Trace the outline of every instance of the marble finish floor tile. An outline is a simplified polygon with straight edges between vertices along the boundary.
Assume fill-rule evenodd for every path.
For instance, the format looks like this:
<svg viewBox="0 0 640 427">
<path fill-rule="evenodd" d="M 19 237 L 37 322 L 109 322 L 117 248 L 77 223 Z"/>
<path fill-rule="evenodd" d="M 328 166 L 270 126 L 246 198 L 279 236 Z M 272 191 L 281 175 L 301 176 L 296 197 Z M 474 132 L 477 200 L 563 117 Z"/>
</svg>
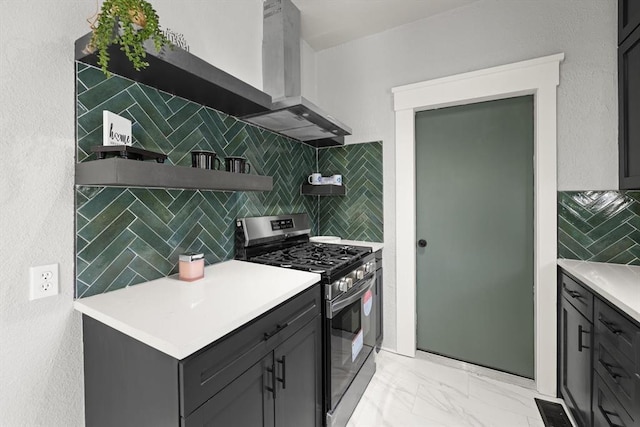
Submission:
<svg viewBox="0 0 640 427">
<path fill-rule="evenodd" d="M 535 397 L 561 402 L 561 400 L 540 395 L 534 390 L 500 381 L 475 373 L 440 364 L 433 360 L 424 357 L 418 352 L 417 358 L 409 358 L 382 350 L 377 356 L 377 371 L 355 410 L 347 427 L 468 427 L 545 427 L 534 400 Z"/>
</svg>

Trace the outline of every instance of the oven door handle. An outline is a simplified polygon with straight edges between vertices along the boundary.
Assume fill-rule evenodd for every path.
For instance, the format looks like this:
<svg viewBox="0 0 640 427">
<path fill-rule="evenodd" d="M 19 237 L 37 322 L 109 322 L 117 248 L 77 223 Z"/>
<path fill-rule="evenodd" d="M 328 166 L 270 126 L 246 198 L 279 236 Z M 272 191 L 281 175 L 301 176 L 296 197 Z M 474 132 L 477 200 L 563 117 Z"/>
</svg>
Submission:
<svg viewBox="0 0 640 427">
<path fill-rule="evenodd" d="M 333 318 L 333 315 L 345 307 L 351 304 L 362 297 L 366 292 L 372 288 L 375 281 L 375 276 L 368 280 L 368 284 L 362 286 L 357 292 L 344 299 L 336 301 L 330 304 L 329 309 L 327 314 L 328 318 Z"/>
</svg>

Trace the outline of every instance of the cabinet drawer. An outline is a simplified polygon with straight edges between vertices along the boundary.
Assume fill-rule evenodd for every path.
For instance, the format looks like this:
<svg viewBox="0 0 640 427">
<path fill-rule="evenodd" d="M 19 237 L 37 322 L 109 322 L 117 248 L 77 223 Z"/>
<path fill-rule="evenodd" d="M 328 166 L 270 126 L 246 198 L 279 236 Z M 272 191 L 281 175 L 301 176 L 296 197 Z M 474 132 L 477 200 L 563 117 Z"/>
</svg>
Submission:
<svg viewBox="0 0 640 427">
<path fill-rule="evenodd" d="M 633 361 L 635 356 L 633 344 L 635 335 L 638 333 L 639 328 L 623 315 L 596 297 L 595 324 L 596 334 L 603 340 L 609 342 L 609 345 L 615 347 L 623 355 Z"/>
<path fill-rule="evenodd" d="M 635 419 L 640 420 L 638 402 L 640 402 L 640 379 L 635 375 L 633 363 L 631 360 L 621 355 L 617 349 L 610 347 L 607 341 L 598 340 L 598 336 L 596 344 L 596 349 L 594 362 L 596 370 L 600 378 L 615 395 L 622 407 Z"/>
<path fill-rule="evenodd" d="M 624 427 L 629 427 L 638 426 L 622 406 L 615 396 L 602 380 L 597 372 L 594 376 L 593 401 L 592 407 L 593 411 L 593 427 L 609 427 L 613 426 Z"/>
<path fill-rule="evenodd" d="M 562 294 L 585 318 L 591 322 L 593 322 L 593 294 L 573 279 L 564 274 L 563 274 L 561 279 L 562 281 Z"/>
<path fill-rule="evenodd" d="M 181 391 L 181 416 L 186 417 L 249 368 L 255 364 L 280 343 L 293 334 L 320 312 L 321 293 L 319 286 L 315 285 L 297 296 L 275 308 L 190 357 L 180 362 L 179 368 Z"/>
</svg>

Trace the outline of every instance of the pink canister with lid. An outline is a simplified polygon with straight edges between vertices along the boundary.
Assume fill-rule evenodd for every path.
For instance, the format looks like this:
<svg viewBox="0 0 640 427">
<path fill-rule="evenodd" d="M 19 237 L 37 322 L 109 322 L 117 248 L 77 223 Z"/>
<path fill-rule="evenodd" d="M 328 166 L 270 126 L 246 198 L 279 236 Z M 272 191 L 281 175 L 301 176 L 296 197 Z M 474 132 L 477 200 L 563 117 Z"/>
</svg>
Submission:
<svg viewBox="0 0 640 427">
<path fill-rule="evenodd" d="M 204 277 L 204 253 L 189 252 L 184 254 L 179 255 L 179 279 L 185 281 L 194 281 Z"/>
</svg>

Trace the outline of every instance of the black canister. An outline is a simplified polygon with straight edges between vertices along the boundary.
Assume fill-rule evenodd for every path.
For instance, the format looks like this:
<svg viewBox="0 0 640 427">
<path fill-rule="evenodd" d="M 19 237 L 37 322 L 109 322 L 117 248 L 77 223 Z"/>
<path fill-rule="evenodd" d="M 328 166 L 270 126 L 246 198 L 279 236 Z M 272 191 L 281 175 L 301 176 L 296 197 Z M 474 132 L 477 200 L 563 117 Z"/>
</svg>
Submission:
<svg viewBox="0 0 640 427">
<path fill-rule="evenodd" d="M 249 173 L 251 168 L 250 165 L 245 158 L 241 157 L 229 156 L 231 157 L 225 157 L 225 167 L 226 171 L 230 172 L 239 173 Z"/>
<path fill-rule="evenodd" d="M 221 166 L 220 160 L 215 152 L 211 151 L 195 150 L 191 151 L 192 167 L 206 169 L 212 169 L 219 170 Z"/>
</svg>

